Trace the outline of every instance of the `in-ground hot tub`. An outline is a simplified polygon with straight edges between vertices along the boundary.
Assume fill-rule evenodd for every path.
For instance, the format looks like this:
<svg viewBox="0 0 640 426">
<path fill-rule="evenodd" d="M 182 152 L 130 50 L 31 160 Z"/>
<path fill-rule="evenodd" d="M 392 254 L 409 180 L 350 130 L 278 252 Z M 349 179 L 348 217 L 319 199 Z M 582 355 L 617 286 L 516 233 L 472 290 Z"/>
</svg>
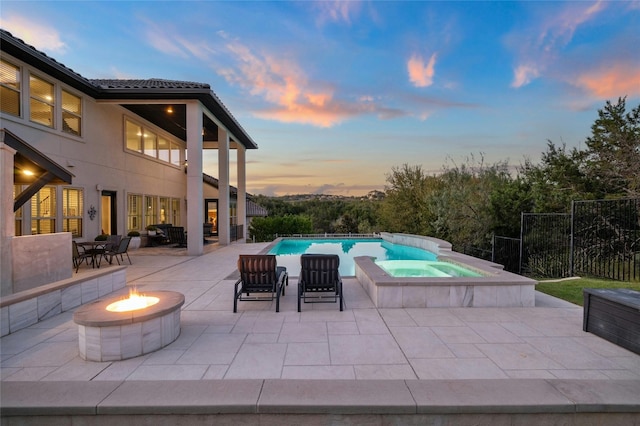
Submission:
<svg viewBox="0 0 640 426">
<path fill-rule="evenodd" d="M 497 264 L 452 251 L 450 243 L 438 239 L 414 235 L 381 233 L 382 238 L 392 243 L 425 249 L 437 255 L 437 263 L 429 265 L 429 261 L 412 261 L 413 265 L 409 268 L 404 268 L 406 273 L 394 273 L 403 269 L 400 262 L 395 269 L 392 261 L 387 269 L 377 264 L 375 258 L 367 256 L 354 257 L 355 275 L 377 308 L 469 307 L 535 307 L 535 289 L 536 281 L 504 270 L 502 265 Z M 432 276 L 420 276 L 420 269 L 438 270 Z M 469 271 L 473 273 L 459 273 L 461 271 Z"/>
<path fill-rule="evenodd" d="M 74 322 L 78 323 L 79 335 L 79 348 L 81 359 L 103 362 L 128 359 L 155 351 L 173 342 L 180 335 L 180 312 L 185 299 L 183 294 L 169 291 L 153 291 L 128 299 L 122 296 L 103 299 L 84 305 L 74 313 Z"/>
</svg>

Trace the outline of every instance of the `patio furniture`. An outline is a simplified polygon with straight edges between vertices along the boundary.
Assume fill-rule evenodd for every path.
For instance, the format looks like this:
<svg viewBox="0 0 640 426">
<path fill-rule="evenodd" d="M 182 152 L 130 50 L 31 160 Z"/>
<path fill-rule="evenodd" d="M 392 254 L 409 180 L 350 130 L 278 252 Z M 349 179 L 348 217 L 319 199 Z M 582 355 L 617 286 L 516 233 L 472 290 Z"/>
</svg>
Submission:
<svg viewBox="0 0 640 426">
<path fill-rule="evenodd" d="M 122 238 L 122 235 L 108 235 L 107 238 L 105 246 L 105 250 L 109 250 L 117 248 Z"/>
<path fill-rule="evenodd" d="M 114 256 L 120 266 L 120 260 L 124 261 L 123 255 L 126 255 L 131 265 L 132 264 L 131 260 L 128 254 L 128 247 L 131 240 L 131 237 L 128 236 L 121 239 L 119 245 L 115 248 L 106 250 L 104 254 L 105 257 L 108 257 L 108 261 L 111 265 Z M 119 255 L 120 259 L 117 259 Z"/>
<path fill-rule="evenodd" d="M 340 311 L 343 311 L 344 306 L 342 286 L 342 281 L 339 272 L 339 267 L 340 261 L 338 255 L 328 254 L 301 254 L 301 269 L 298 284 L 298 312 L 301 312 L 301 300 L 305 303 L 320 303 L 339 302 Z"/>
<path fill-rule="evenodd" d="M 78 272 L 80 264 L 85 260 L 88 265 L 89 259 L 93 259 L 93 254 L 83 249 L 80 249 L 76 241 L 72 241 L 72 253 L 73 265 L 76 270 L 76 274 Z"/>
<path fill-rule="evenodd" d="M 276 255 L 240 255 L 237 264 L 240 275 L 240 279 L 235 283 L 234 290 L 234 304 L 233 313 L 237 312 L 237 301 L 271 301 L 276 300 L 276 312 L 279 312 L 279 299 L 281 294 L 284 295 L 284 287 L 288 281 L 288 275 L 285 267 L 277 267 Z"/>
<path fill-rule="evenodd" d="M 91 261 L 92 267 L 96 268 L 100 268 L 100 261 L 104 254 L 106 250 L 105 246 L 107 244 L 106 240 L 95 240 L 93 241 L 88 241 L 77 243 L 78 247 L 83 247 L 84 252 L 91 255 Z"/>
<path fill-rule="evenodd" d="M 184 227 L 168 227 L 168 233 L 169 243 L 174 245 L 174 247 L 187 247 L 187 241 L 184 229 Z"/>
</svg>

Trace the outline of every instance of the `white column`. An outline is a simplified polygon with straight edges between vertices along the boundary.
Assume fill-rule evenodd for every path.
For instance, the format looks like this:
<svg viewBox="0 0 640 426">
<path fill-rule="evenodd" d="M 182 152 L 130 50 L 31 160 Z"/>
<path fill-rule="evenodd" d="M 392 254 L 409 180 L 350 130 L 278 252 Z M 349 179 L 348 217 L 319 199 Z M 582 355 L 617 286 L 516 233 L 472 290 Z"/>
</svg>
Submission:
<svg viewBox="0 0 640 426">
<path fill-rule="evenodd" d="M 14 202 L 13 195 L 14 169 L 14 156 L 17 151 L 0 141 L 0 296 L 5 296 L 13 293 L 13 267 L 12 240 L 15 235 L 15 215 L 13 211 Z"/>
<path fill-rule="evenodd" d="M 219 126 L 218 129 L 218 165 L 219 169 L 218 174 L 219 185 L 218 206 L 218 227 L 219 245 L 230 245 L 230 207 L 229 184 L 229 136 L 227 131 Z"/>
<path fill-rule="evenodd" d="M 187 142 L 187 156 L 188 160 L 187 175 L 187 251 L 189 255 L 199 255 L 203 254 L 203 244 L 204 238 L 203 234 L 204 212 L 203 173 L 203 140 L 202 136 L 203 120 L 203 112 L 200 102 L 191 102 L 186 104 Z"/>
<path fill-rule="evenodd" d="M 246 150 L 242 144 L 238 143 L 236 153 L 237 151 L 237 210 L 238 224 L 242 226 L 242 235 L 238 237 L 242 242 L 246 241 L 247 234 L 246 199 Z"/>
</svg>

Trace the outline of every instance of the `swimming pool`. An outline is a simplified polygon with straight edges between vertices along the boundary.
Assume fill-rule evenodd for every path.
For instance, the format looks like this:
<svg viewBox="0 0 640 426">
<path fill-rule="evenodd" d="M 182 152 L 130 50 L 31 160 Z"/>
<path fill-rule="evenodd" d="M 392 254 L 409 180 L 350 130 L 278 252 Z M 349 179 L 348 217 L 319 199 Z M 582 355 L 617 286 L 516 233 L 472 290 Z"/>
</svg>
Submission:
<svg viewBox="0 0 640 426">
<path fill-rule="evenodd" d="M 433 253 L 419 248 L 396 244 L 376 238 L 366 239 L 283 239 L 267 252 L 276 255 L 278 265 L 286 267 L 290 276 L 298 276 L 300 271 L 300 255 L 305 253 L 336 254 L 340 257 L 340 275 L 345 276 L 355 276 L 354 258 L 360 256 L 369 256 L 381 261 L 394 260 L 437 261 L 437 256 Z"/>
</svg>

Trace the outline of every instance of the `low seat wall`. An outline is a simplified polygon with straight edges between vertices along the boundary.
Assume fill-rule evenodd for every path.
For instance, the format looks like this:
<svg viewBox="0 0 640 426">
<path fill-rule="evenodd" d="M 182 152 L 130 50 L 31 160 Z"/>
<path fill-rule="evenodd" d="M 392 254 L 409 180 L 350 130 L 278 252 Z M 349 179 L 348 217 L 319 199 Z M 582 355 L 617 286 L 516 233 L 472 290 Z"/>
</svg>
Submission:
<svg viewBox="0 0 640 426">
<path fill-rule="evenodd" d="M 16 293 L 0 298 L 0 313 L 1 337 L 66 311 L 71 310 L 83 304 L 99 298 L 126 286 L 126 266 L 110 266 L 74 275 L 69 278 Z"/>
</svg>

